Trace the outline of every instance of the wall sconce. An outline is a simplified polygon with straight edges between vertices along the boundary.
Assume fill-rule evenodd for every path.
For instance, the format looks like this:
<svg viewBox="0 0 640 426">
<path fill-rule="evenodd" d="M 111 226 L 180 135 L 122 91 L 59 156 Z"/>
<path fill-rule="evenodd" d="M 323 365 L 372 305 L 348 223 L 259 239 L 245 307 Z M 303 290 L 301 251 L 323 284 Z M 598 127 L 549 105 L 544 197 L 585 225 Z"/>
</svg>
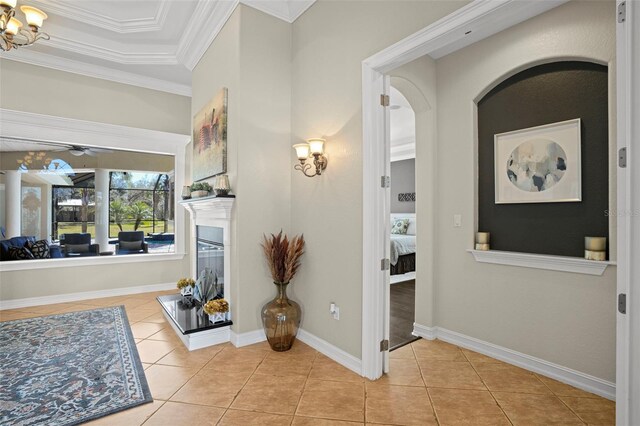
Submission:
<svg viewBox="0 0 640 426">
<path fill-rule="evenodd" d="M 317 175 L 321 175 L 323 170 L 326 169 L 327 163 L 327 159 L 324 153 L 323 148 L 325 140 L 318 138 L 310 139 L 305 143 L 296 144 L 292 146 L 296 151 L 297 156 L 300 163 L 294 166 L 294 170 L 300 170 L 306 177 L 313 177 Z M 311 164 L 307 163 L 307 159 L 311 158 L 313 156 L 313 164 L 315 167 L 315 174 L 310 174 L 306 172 L 313 167 Z"/>
</svg>

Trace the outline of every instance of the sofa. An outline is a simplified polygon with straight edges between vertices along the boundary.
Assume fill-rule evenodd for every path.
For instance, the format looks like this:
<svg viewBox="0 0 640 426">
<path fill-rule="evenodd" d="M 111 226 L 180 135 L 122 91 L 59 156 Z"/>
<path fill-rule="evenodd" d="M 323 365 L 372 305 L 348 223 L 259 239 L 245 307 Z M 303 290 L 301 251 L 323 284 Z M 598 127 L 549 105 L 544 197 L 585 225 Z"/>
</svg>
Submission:
<svg viewBox="0 0 640 426">
<path fill-rule="evenodd" d="M 0 261 L 19 260 L 26 260 L 46 258 L 62 258 L 63 256 L 60 246 L 56 245 L 52 245 L 47 242 L 48 250 L 48 257 L 46 257 L 46 251 L 42 252 L 44 257 L 38 257 L 40 251 L 36 250 L 36 255 L 33 253 L 31 248 L 37 241 L 35 236 L 19 236 L 0 241 Z M 18 258 L 11 258 L 10 252 L 12 248 L 25 248 L 27 252 L 22 251 L 22 256 Z M 46 240 L 40 240 L 39 242 Z"/>
</svg>

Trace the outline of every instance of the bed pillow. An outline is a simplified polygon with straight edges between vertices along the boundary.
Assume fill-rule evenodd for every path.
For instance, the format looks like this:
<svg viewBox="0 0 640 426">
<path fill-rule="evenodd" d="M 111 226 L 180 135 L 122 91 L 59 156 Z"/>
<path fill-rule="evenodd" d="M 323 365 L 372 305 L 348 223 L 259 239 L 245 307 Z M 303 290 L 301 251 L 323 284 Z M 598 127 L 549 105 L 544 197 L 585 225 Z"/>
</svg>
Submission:
<svg viewBox="0 0 640 426">
<path fill-rule="evenodd" d="M 391 233 L 392 234 L 407 234 L 407 230 L 409 226 L 409 219 L 405 218 L 401 219 L 395 219 L 392 224 Z"/>
<path fill-rule="evenodd" d="M 414 218 L 409 218 L 409 222 L 406 234 L 409 235 L 416 235 L 416 219 Z"/>
</svg>

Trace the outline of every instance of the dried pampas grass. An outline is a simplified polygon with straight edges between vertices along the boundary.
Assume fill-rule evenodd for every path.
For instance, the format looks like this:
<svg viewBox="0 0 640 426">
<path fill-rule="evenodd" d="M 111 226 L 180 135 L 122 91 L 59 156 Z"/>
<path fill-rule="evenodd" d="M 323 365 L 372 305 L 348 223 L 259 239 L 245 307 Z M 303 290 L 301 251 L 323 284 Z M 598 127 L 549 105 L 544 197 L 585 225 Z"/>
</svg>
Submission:
<svg viewBox="0 0 640 426">
<path fill-rule="evenodd" d="M 271 234 L 271 237 L 263 236 L 263 243 L 261 244 L 267 260 L 273 280 L 278 283 L 289 283 L 293 278 L 297 272 L 300 266 L 300 259 L 304 252 L 305 241 L 303 235 L 297 236 L 290 240 L 280 231 L 277 235 Z"/>
</svg>

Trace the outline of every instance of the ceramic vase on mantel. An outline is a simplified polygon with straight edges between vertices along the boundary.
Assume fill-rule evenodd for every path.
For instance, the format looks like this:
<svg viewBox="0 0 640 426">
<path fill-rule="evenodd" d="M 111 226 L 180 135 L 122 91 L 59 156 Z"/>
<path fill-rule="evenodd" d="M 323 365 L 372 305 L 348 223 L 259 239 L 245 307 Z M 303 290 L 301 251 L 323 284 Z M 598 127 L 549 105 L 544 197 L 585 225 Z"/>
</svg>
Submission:
<svg viewBox="0 0 640 426">
<path fill-rule="evenodd" d="M 294 342 L 299 328 L 301 317 L 301 309 L 298 303 L 289 299 L 286 292 L 286 289 L 289 283 L 283 283 L 273 282 L 277 287 L 278 296 L 263 306 L 262 313 L 262 320 L 265 333 L 269 344 L 273 350 L 281 352 L 289 350 L 292 346 Z"/>
</svg>

